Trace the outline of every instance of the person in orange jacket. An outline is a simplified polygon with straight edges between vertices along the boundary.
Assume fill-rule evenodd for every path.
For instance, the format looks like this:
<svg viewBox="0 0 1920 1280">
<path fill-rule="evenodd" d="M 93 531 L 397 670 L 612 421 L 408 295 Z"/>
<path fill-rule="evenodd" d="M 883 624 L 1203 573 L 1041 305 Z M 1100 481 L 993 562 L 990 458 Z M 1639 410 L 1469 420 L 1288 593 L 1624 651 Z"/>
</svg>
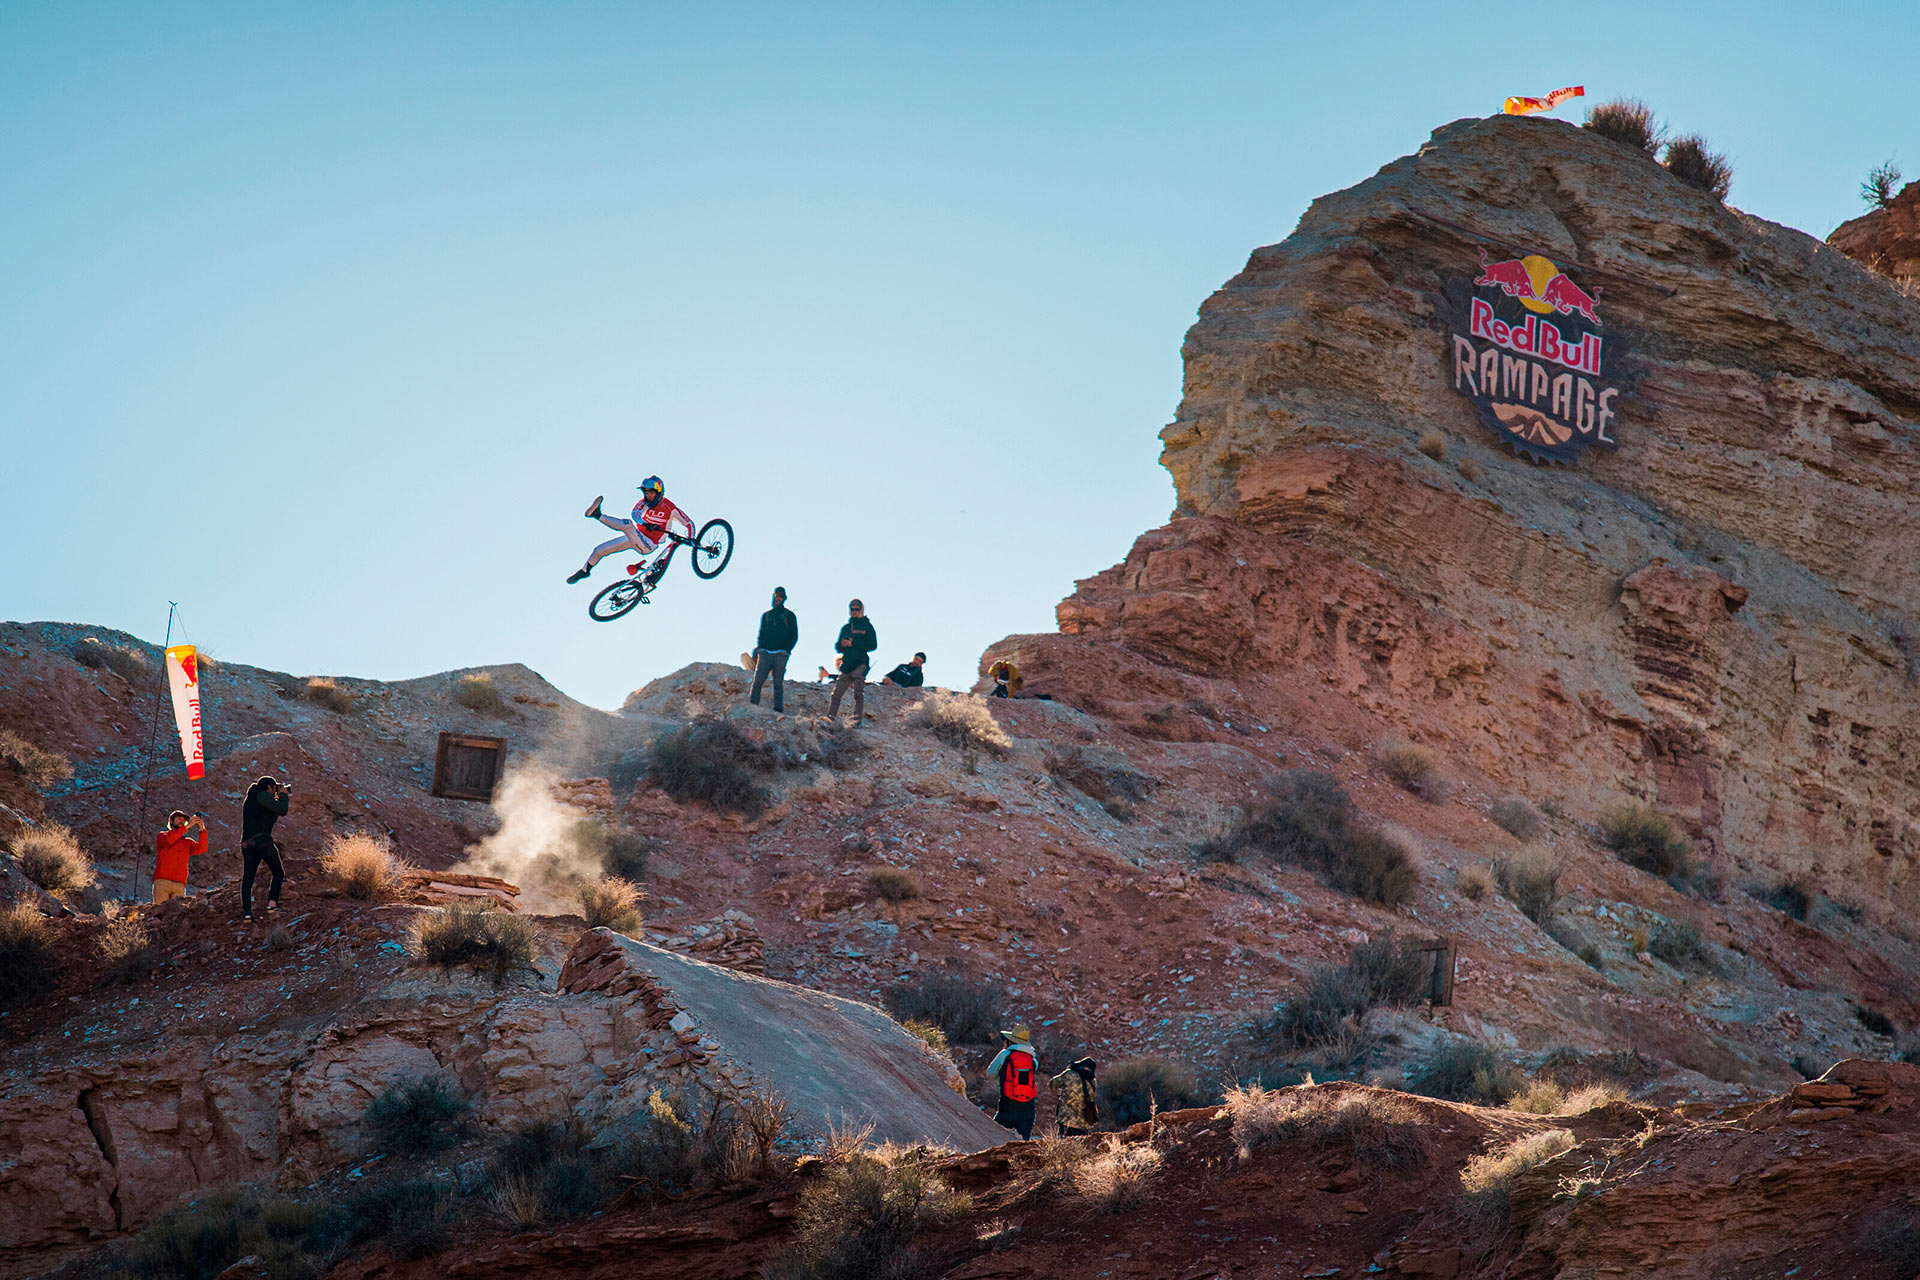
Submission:
<svg viewBox="0 0 1920 1280">
<path fill-rule="evenodd" d="M 156 904 L 185 896 L 190 858 L 205 854 L 209 843 L 203 814 L 190 817 L 184 811 L 174 810 L 169 815 L 167 829 L 158 833 L 152 901 Z"/>
</svg>

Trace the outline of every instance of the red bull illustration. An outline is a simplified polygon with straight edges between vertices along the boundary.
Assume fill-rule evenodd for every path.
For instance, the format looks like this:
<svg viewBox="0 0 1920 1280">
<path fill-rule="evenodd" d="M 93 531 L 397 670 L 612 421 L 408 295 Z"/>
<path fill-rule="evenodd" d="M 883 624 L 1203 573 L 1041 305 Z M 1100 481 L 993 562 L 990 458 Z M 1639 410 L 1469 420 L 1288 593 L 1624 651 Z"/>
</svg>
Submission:
<svg viewBox="0 0 1920 1280">
<path fill-rule="evenodd" d="M 1448 285 L 1445 311 L 1451 316 L 1450 367 L 1455 390 L 1475 403 L 1486 426 L 1523 456 L 1544 462 L 1572 463 L 1590 445 L 1613 450 L 1621 392 L 1619 335 L 1602 329 L 1599 301 L 1549 258 L 1535 254 L 1495 261 L 1481 248 L 1479 275 Z"/>
</svg>

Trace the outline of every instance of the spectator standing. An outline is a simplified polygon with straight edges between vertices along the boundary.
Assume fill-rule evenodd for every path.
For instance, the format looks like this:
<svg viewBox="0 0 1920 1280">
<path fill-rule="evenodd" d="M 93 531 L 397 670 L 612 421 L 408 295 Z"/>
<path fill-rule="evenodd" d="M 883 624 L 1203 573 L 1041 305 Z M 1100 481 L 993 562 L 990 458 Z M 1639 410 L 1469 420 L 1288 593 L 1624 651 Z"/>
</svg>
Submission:
<svg viewBox="0 0 1920 1280">
<path fill-rule="evenodd" d="M 1066 1070 L 1051 1078 L 1049 1083 L 1055 1095 L 1056 1120 L 1060 1137 L 1087 1135 L 1099 1121 L 1095 1075 L 1097 1064 L 1091 1057 L 1072 1061 Z"/>
<path fill-rule="evenodd" d="M 167 828 L 158 833 L 152 899 L 157 904 L 185 896 L 190 859 L 206 853 L 208 842 L 204 815 L 189 815 L 179 809 L 169 813 Z"/>
<path fill-rule="evenodd" d="M 252 890 L 258 866 L 264 861 L 272 874 L 265 909 L 269 913 L 278 908 L 284 877 L 284 872 L 279 850 L 272 834 L 277 819 L 288 814 L 291 789 L 271 776 L 262 776 L 247 792 L 243 806 L 241 851 L 243 858 L 241 893 L 244 920 L 252 920 Z"/>
<path fill-rule="evenodd" d="M 773 682 L 773 705 L 776 715 L 784 712 L 784 675 L 790 655 L 798 643 L 797 617 L 785 606 L 786 594 L 784 587 L 776 587 L 772 593 L 771 608 L 762 614 L 756 646 L 756 673 L 749 700 L 752 705 L 760 705 L 762 687 L 770 674 Z"/>
<path fill-rule="evenodd" d="M 994 1122 L 1019 1133 L 1023 1139 L 1030 1139 L 1036 1112 L 1039 1072 L 1037 1055 L 1031 1042 L 1029 1028 L 1023 1024 L 999 1033 L 1006 1043 L 990 1064 L 988 1070 L 997 1080 L 1000 1096 Z"/>
<path fill-rule="evenodd" d="M 924 683 L 922 668 L 926 660 L 926 655 L 922 652 L 916 652 L 911 660 L 896 667 L 884 677 L 882 683 L 903 687 L 921 687 Z"/>
<path fill-rule="evenodd" d="M 835 684 L 830 702 L 829 719 L 837 719 L 838 708 L 846 691 L 851 688 L 854 695 L 854 713 L 856 726 L 864 721 L 864 686 L 870 663 L 869 656 L 877 647 L 877 633 L 872 623 L 865 615 L 862 601 L 854 598 L 849 605 L 850 619 L 840 630 L 836 645 L 841 661 L 841 673 Z"/>
</svg>

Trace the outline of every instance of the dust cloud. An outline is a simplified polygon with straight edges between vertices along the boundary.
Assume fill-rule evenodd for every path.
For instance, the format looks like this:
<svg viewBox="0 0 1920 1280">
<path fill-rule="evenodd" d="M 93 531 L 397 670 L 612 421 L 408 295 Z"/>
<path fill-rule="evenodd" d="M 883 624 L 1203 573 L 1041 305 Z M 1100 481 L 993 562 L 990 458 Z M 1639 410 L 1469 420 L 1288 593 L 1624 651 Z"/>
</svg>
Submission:
<svg viewBox="0 0 1920 1280">
<path fill-rule="evenodd" d="M 598 824 L 574 808 L 556 801 L 551 790 L 557 776 L 545 768 L 533 766 L 507 772 L 492 803 L 501 823 L 500 830 L 467 849 L 467 856 L 450 870 L 504 879 L 521 887 L 520 908 L 543 915 L 577 911 L 579 886 L 602 877 L 601 847 L 593 837 Z"/>
</svg>

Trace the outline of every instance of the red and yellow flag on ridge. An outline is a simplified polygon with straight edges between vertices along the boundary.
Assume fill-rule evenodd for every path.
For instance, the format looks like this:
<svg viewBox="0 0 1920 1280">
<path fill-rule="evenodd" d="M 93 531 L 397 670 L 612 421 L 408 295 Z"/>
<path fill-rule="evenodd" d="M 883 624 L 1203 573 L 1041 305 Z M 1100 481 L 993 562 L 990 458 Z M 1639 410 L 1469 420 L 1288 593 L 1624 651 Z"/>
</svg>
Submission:
<svg viewBox="0 0 1920 1280">
<path fill-rule="evenodd" d="M 1584 86 L 1571 86 L 1554 90 L 1544 97 L 1530 97 L 1512 96 L 1505 99 L 1504 110 L 1505 114 L 1522 115 L 1553 109 L 1566 100 L 1584 95 Z"/>
<path fill-rule="evenodd" d="M 172 646 L 165 651 L 166 665 L 180 743 L 189 779 L 196 780 L 204 777 L 204 741 L 196 648 L 191 645 Z"/>
</svg>

